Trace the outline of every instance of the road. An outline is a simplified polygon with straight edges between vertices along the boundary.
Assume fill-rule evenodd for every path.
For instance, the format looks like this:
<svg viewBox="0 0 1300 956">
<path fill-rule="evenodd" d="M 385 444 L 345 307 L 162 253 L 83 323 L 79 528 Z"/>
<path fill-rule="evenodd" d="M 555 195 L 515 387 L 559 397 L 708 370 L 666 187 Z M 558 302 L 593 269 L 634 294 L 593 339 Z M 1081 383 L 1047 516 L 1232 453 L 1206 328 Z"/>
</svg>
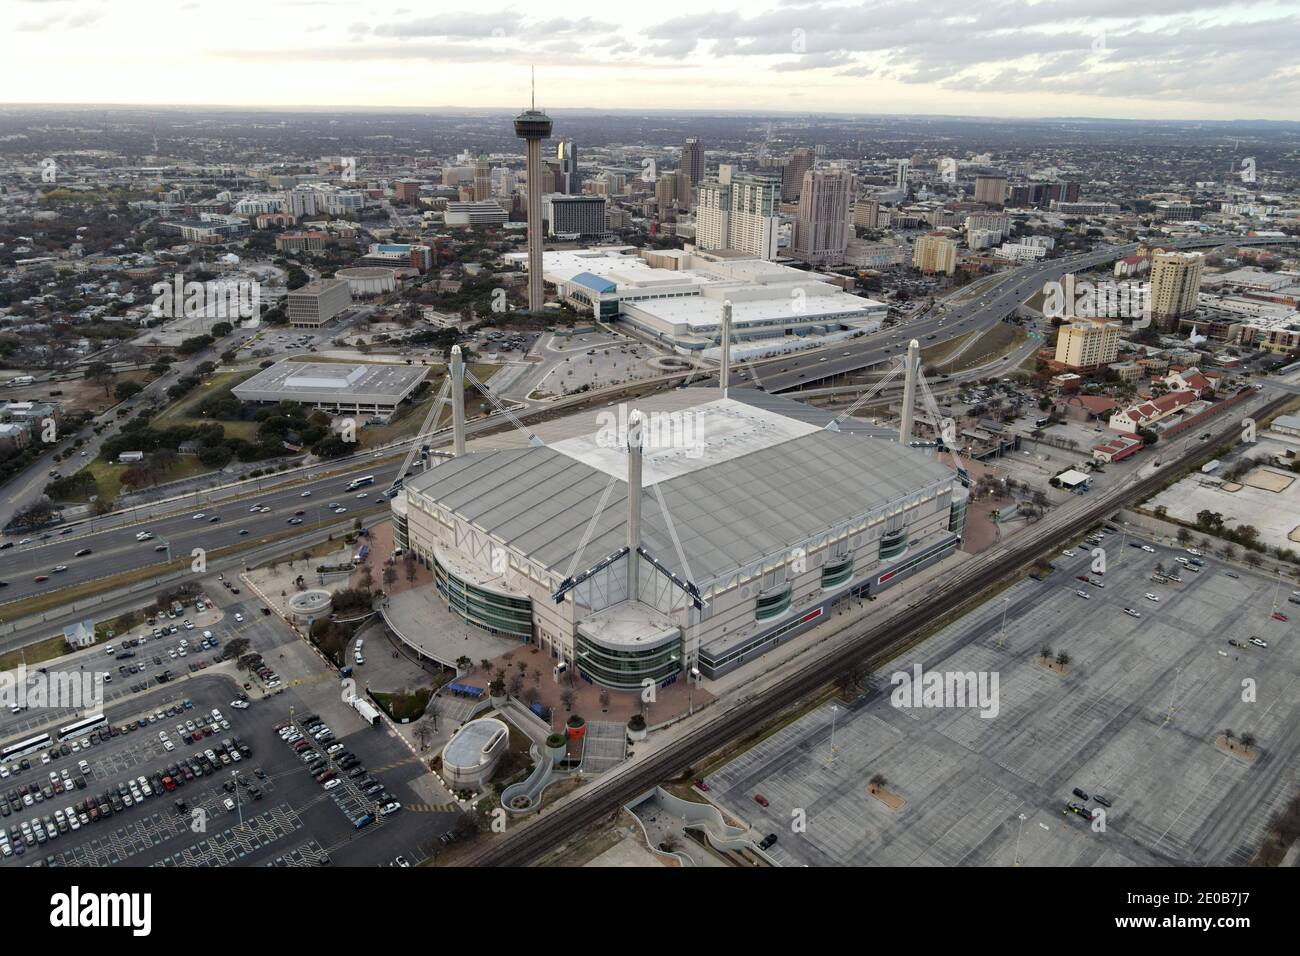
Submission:
<svg viewBox="0 0 1300 956">
<path fill-rule="evenodd" d="M 214 504 L 200 496 L 192 509 L 146 520 L 124 521 L 120 514 L 74 526 L 70 535 L 54 534 L 0 552 L 0 591 L 7 602 L 39 594 L 56 587 L 67 588 L 149 565 L 164 565 L 170 557 L 189 556 L 195 547 L 210 551 L 234 545 L 254 543 L 297 526 L 303 529 L 340 518 L 326 506 L 334 502 L 348 509 L 343 517 L 372 508 L 397 474 L 398 463 L 390 460 L 372 466 L 358 465 L 341 475 L 270 489 L 258 495 L 253 487 L 246 498 Z M 345 490 L 351 479 L 369 474 L 374 474 L 375 483 L 352 492 Z M 147 531 L 154 536 L 151 541 L 137 542 L 136 533 Z M 300 526 L 287 523 L 294 517 L 302 517 Z M 255 504 L 268 511 L 251 512 Z M 52 569 L 61 565 L 68 569 L 59 573 Z M 5 616 L 4 604 L 0 604 L 0 618 Z M 47 576 L 47 581 L 36 582 L 37 576 Z M 92 553 L 77 556 L 85 548 Z"/>
<path fill-rule="evenodd" d="M 1066 273 L 1084 270 L 1131 255 L 1139 246 L 1135 243 L 1109 247 L 1076 256 L 1027 264 L 1002 274 L 1003 280 L 995 289 L 964 302 L 955 302 L 902 325 L 837 346 L 790 357 L 784 362 L 770 364 L 759 372 L 759 379 L 767 391 L 774 393 L 800 388 L 833 377 L 857 372 L 905 353 L 909 340 L 916 338 L 924 348 L 967 335 L 985 333 L 1044 288 L 1046 282 L 1060 280 Z M 1300 240 L 1246 239 L 1227 235 L 1170 241 L 1162 246 L 1182 249 L 1217 246 L 1229 242 L 1245 245 L 1296 242 Z"/>
<path fill-rule="evenodd" d="M 65 474 L 69 474 L 95 459 L 104 443 L 118 434 L 125 421 L 136 411 L 155 400 L 161 405 L 167 402 L 166 390 L 181 378 L 191 374 L 202 362 L 212 360 L 217 352 L 238 348 L 248 338 L 255 334 L 255 330 L 239 328 L 207 350 L 177 362 L 165 373 L 146 385 L 141 392 L 115 407 L 117 412 L 126 414 L 126 418 L 113 416 L 97 436 L 93 430 L 93 421 L 76 433 L 58 436 L 60 440 L 20 474 L 15 476 L 6 484 L 4 501 L 0 503 L 0 527 L 6 526 L 18 512 L 43 498 L 43 488 L 50 482 L 49 472 L 56 469 Z M 78 436 L 86 440 L 74 456 L 61 463 L 54 460 L 54 454 Z"/>
<path fill-rule="evenodd" d="M 1111 488 L 1084 497 L 1077 503 L 1060 509 L 968 562 L 945 583 L 865 630 L 832 643 L 825 651 L 808 655 L 804 662 L 782 671 L 768 686 L 757 686 L 743 701 L 703 719 L 692 732 L 675 740 L 636 763 L 611 772 L 583 790 L 580 799 L 572 799 L 524 825 L 488 840 L 465 864 L 483 866 L 524 865 L 534 861 L 553 846 L 657 784 L 700 762 L 717 750 L 740 739 L 830 681 L 853 662 L 876 656 L 914 636 L 917 621 L 939 620 L 961 607 L 973 595 L 1015 572 L 1026 563 L 1068 542 L 1118 509 L 1146 497 L 1184 469 L 1197 466 L 1212 457 L 1222 441 L 1236 439 L 1240 429 L 1235 420 L 1223 424 L 1208 443 L 1185 439 L 1178 442 L 1182 454 L 1163 453 L 1164 467 L 1142 466 Z M 1290 396 L 1275 398 L 1253 412 L 1260 418 L 1282 407 Z"/>
</svg>

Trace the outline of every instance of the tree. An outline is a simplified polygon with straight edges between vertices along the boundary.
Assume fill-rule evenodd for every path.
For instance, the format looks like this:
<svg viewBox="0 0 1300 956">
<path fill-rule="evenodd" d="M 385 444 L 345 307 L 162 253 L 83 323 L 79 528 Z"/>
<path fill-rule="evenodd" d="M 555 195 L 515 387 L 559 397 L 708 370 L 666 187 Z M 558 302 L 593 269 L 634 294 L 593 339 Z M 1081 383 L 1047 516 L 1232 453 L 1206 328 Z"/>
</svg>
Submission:
<svg viewBox="0 0 1300 956">
<path fill-rule="evenodd" d="M 1252 733 L 1243 733 L 1240 738 L 1243 748 L 1247 751 L 1253 750 L 1257 742 L 1257 738 Z"/>
<path fill-rule="evenodd" d="M 92 381 L 103 387 L 107 397 L 111 392 L 110 387 L 115 377 L 116 373 L 108 363 L 101 361 L 97 361 L 88 364 L 85 369 L 84 376 L 86 380 Z"/>
<path fill-rule="evenodd" d="M 480 659 L 480 664 L 483 670 L 487 672 L 491 670 L 492 664 L 491 660 L 487 658 Z"/>
<path fill-rule="evenodd" d="M 460 670 L 468 672 L 472 670 L 472 660 L 467 656 L 463 655 L 456 659 L 456 665 L 459 671 Z"/>
<path fill-rule="evenodd" d="M 1230 729 L 1225 729 L 1222 735 L 1224 739 L 1228 744 L 1230 749 L 1234 749 L 1233 740 L 1235 739 L 1233 731 Z"/>
<path fill-rule="evenodd" d="M 1061 652 L 1057 654 L 1056 660 L 1057 664 L 1063 668 L 1067 666 L 1071 662 L 1071 658 L 1069 654 L 1065 652 Z"/>
<path fill-rule="evenodd" d="M 1177 541 L 1184 546 L 1190 542 L 1192 538 L 1191 534 L 1185 527 L 1180 527 L 1176 534 Z"/>
<path fill-rule="evenodd" d="M 435 735 L 435 727 L 431 725 L 429 718 L 425 717 L 418 722 L 413 729 L 413 734 L 416 740 L 420 743 L 422 751 L 428 749 L 428 743 Z"/>
<path fill-rule="evenodd" d="M 1043 644 L 1040 649 L 1040 655 L 1043 660 L 1051 660 L 1052 650 L 1049 645 Z"/>
<path fill-rule="evenodd" d="M 610 703 L 611 698 L 608 689 L 602 689 L 599 695 L 599 701 L 602 711 L 607 711 Z"/>
<path fill-rule="evenodd" d="M 869 792 L 873 794 L 877 793 L 887 785 L 888 781 L 886 777 L 881 773 L 877 773 L 872 775 L 869 781 Z"/>
<path fill-rule="evenodd" d="M 576 699 L 576 695 L 573 689 L 565 687 L 561 692 L 560 696 L 561 702 L 567 711 L 571 711 Z"/>
<path fill-rule="evenodd" d="M 139 383 L 132 381 L 120 381 L 114 386 L 113 393 L 115 398 L 119 401 L 125 401 L 141 391 L 142 387 Z"/>
</svg>

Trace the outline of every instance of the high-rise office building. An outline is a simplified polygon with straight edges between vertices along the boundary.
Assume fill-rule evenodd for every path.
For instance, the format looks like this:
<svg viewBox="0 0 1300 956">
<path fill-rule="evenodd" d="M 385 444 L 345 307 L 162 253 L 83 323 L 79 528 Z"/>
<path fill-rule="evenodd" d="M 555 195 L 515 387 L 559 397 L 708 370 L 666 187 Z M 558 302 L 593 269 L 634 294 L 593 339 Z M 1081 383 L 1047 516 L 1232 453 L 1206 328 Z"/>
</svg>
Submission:
<svg viewBox="0 0 1300 956">
<path fill-rule="evenodd" d="M 782 171 L 782 178 L 781 199 L 785 202 L 791 202 L 798 199 L 803 183 L 804 174 L 813 167 L 815 160 L 815 154 L 813 150 L 806 148 L 796 148 L 787 159 Z"/>
<path fill-rule="evenodd" d="M 678 178 L 676 172 L 661 174 L 656 180 L 655 191 L 656 204 L 660 220 L 670 213 L 675 213 L 676 209 L 677 186 Z"/>
<path fill-rule="evenodd" d="M 856 177 L 847 169 L 831 167 L 810 169 L 805 172 L 801 189 L 798 212 L 795 220 L 791 245 L 791 255 L 815 265 L 837 265 L 843 262 L 847 242 L 851 234 L 850 218 L 852 201 L 856 191 Z"/>
<path fill-rule="evenodd" d="M 951 239 L 939 236 L 921 236 L 916 239 L 913 250 L 913 266 L 924 273 L 933 273 L 942 272 L 950 275 L 955 271 L 957 251 L 957 244 Z"/>
<path fill-rule="evenodd" d="M 474 200 L 480 202 L 491 200 L 491 168 L 486 155 L 480 153 L 474 163 Z"/>
<path fill-rule="evenodd" d="M 895 189 L 907 192 L 909 185 L 910 161 L 906 159 L 896 160 L 896 172 Z"/>
<path fill-rule="evenodd" d="M 776 257 L 779 229 L 780 181 L 773 177 L 734 174 L 729 167 L 719 172 L 720 176 L 704 180 L 700 186 L 700 196 L 696 214 L 696 243 L 701 250 L 734 249 L 771 260 Z"/>
<path fill-rule="evenodd" d="M 879 226 L 881 206 L 879 202 L 874 200 L 859 200 L 853 206 L 853 225 L 869 229 L 875 229 Z"/>
<path fill-rule="evenodd" d="M 1173 324 L 1180 317 L 1195 312 L 1204 259 L 1201 253 L 1181 252 L 1162 252 L 1154 255 L 1150 277 L 1150 296 L 1152 317 L 1165 325 Z"/>
<path fill-rule="evenodd" d="M 679 168 L 676 172 L 676 206 L 679 211 L 687 211 L 691 206 L 693 185 L 687 170 Z"/>
<path fill-rule="evenodd" d="M 1086 319 L 1078 319 L 1060 327 L 1056 344 L 1055 361 L 1073 369 L 1094 369 L 1115 361 L 1117 357 L 1121 323 Z"/>
<path fill-rule="evenodd" d="M 527 200 L 528 299 L 530 312 L 540 313 L 544 305 L 542 253 L 543 249 L 542 184 L 542 170 L 541 147 L 542 140 L 550 137 L 553 128 L 551 118 L 531 104 L 529 109 L 522 112 L 514 120 L 516 136 L 526 141 Z"/>
<path fill-rule="evenodd" d="M 1001 205 L 1007 201 L 1007 178 L 999 173 L 990 175 L 978 175 L 975 179 L 974 202 Z"/>
<path fill-rule="evenodd" d="M 593 195 L 570 195 L 562 193 L 555 193 L 543 197 L 544 215 L 549 225 L 548 234 L 553 237 L 585 239 L 605 238 L 609 232 L 605 197 Z"/>
<path fill-rule="evenodd" d="M 581 192 L 581 183 L 578 171 L 578 162 L 576 148 L 571 140 L 560 140 L 557 146 L 557 154 L 558 168 L 556 188 L 558 192 L 569 194 L 576 194 Z"/>
<path fill-rule="evenodd" d="M 706 168 L 702 146 L 697 138 L 691 137 L 686 139 L 682 154 L 681 169 L 686 173 L 692 190 L 705 178 Z"/>
</svg>

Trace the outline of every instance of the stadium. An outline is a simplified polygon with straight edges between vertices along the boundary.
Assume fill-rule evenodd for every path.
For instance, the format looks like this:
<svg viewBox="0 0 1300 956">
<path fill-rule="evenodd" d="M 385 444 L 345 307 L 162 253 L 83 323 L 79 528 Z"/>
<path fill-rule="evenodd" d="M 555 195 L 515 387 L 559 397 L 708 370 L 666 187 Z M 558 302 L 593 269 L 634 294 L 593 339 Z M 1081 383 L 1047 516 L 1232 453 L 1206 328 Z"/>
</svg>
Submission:
<svg viewBox="0 0 1300 956">
<path fill-rule="evenodd" d="M 694 388 L 640 399 L 636 410 L 586 412 L 553 422 L 547 441 L 481 443 L 407 480 L 392 502 L 396 540 L 432 570 L 440 601 L 462 620 L 495 634 L 535 644 L 552 655 L 555 676 L 570 668 L 597 686 L 626 690 L 671 683 L 687 673 L 701 680 L 718 677 L 824 621 L 840 602 L 870 597 L 951 554 L 961 542 L 968 494 L 960 477 L 929 449 L 910 447 L 890 432 L 755 389 Z"/>
</svg>

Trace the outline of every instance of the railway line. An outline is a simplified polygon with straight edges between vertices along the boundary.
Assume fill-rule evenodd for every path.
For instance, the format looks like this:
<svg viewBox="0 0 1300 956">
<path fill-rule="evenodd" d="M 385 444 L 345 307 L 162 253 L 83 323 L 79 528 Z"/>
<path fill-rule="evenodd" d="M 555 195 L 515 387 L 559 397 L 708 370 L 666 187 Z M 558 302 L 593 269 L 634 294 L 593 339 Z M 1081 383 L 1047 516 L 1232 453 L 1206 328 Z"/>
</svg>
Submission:
<svg viewBox="0 0 1300 956">
<path fill-rule="evenodd" d="M 778 684 L 717 715 L 690 734 L 607 781 L 597 781 L 581 797 L 517 829 L 495 837 L 477 853 L 463 861 L 466 866 L 519 866 L 533 862 L 546 850 L 639 795 L 659 781 L 674 776 L 723 747 L 734 742 L 829 682 L 855 661 L 882 653 L 912 637 L 918 621 L 935 621 L 976 600 L 986 590 L 1124 506 L 1142 500 L 1172 478 L 1211 459 L 1222 441 L 1239 435 L 1239 425 L 1231 422 L 1150 475 L 1099 495 L 1083 511 L 1049 516 L 1035 526 L 1035 533 L 1027 543 L 985 552 L 952 578 L 947 585 L 916 604 L 896 611 L 888 620 L 822 653 L 803 667 L 793 670 Z M 1263 418 L 1277 411 L 1293 398 L 1280 395 L 1256 410 L 1254 417 Z"/>
</svg>

